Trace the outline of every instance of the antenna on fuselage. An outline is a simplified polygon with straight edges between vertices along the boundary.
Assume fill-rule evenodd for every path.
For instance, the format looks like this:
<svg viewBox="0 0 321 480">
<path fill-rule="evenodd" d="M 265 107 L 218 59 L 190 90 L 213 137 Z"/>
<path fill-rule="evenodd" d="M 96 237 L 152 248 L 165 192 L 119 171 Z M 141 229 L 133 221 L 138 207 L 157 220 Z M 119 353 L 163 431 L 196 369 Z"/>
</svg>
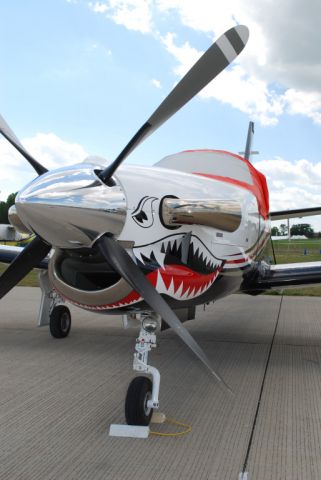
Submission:
<svg viewBox="0 0 321 480">
<path fill-rule="evenodd" d="M 254 122 L 250 121 L 249 124 L 247 138 L 245 149 L 245 152 L 239 152 L 240 155 L 244 156 L 245 159 L 249 161 L 250 161 L 250 159 L 251 155 L 258 154 L 259 154 L 259 151 L 253 151 L 251 150 L 254 132 Z"/>
</svg>

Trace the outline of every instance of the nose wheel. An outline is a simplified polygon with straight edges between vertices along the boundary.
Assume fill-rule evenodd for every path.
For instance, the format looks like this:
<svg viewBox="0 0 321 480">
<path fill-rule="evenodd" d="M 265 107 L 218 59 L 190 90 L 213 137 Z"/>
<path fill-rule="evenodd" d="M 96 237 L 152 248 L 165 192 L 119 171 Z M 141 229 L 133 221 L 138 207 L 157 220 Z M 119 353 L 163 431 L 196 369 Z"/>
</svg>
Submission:
<svg viewBox="0 0 321 480">
<path fill-rule="evenodd" d="M 142 314 L 143 320 L 140 332 L 136 342 L 133 365 L 133 369 L 138 372 L 152 375 L 152 380 L 145 376 L 139 376 L 133 379 L 128 387 L 125 404 L 125 414 L 127 425 L 133 425 L 148 426 L 154 410 L 159 408 L 159 400 L 158 400 L 160 384 L 160 374 L 158 370 L 147 363 L 149 351 L 157 346 L 156 341 L 156 331 L 158 327 L 158 317 L 151 314 L 145 315 Z"/>
<path fill-rule="evenodd" d="M 127 425 L 137 425 L 148 426 L 152 417 L 153 409 L 148 404 L 148 403 L 152 396 L 152 381 L 148 377 L 140 376 L 132 380 L 128 388 L 125 405 L 125 414 Z"/>
<path fill-rule="evenodd" d="M 50 314 L 49 321 L 49 327 L 51 335 L 55 338 L 62 338 L 67 337 L 69 333 L 71 328 L 71 316 L 70 311 L 67 307 L 63 305 L 58 305 L 60 306 L 55 306 Z"/>
</svg>

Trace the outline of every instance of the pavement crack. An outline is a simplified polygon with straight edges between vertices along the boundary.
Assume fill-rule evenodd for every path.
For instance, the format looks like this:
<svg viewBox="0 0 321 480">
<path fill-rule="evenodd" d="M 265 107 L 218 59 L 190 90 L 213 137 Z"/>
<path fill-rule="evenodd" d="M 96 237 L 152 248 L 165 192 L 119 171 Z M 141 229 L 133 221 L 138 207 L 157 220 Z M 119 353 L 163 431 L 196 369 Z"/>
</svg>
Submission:
<svg viewBox="0 0 321 480">
<path fill-rule="evenodd" d="M 253 420 L 251 432 L 246 452 L 245 458 L 242 469 L 240 473 L 240 478 L 247 478 L 243 476 L 245 475 L 247 470 L 249 457 L 253 441 L 256 426 L 259 412 L 262 398 L 266 379 L 271 357 L 271 355 L 274 344 L 280 316 L 283 300 L 283 296 L 282 294 L 277 316 L 274 330 L 270 345 L 269 351 L 262 380 L 259 396 L 256 409 L 254 418 Z"/>
</svg>

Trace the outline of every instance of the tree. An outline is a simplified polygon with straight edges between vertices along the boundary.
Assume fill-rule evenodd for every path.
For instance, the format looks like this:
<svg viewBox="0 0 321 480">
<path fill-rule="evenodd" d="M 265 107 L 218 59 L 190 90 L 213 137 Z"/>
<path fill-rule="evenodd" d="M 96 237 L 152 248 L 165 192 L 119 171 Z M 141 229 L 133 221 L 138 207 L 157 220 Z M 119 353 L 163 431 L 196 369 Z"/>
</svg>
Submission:
<svg viewBox="0 0 321 480">
<path fill-rule="evenodd" d="M 291 235 L 303 235 L 309 238 L 313 237 L 314 231 L 314 230 L 310 224 L 297 224 L 292 226 L 290 230 Z"/>
<path fill-rule="evenodd" d="M 279 236 L 280 234 L 280 232 L 277 226 L 273 226 L 275 227 L 272 227 L 271 231 L 271 235 L 274 236 Z"/>
<path fill-rule="evenodd" d="M 280 234 L 283 236 L 288 235 L 288 228 L 286 224 L 281 224 L 280 227 Z"/>
<path fill-rule="evenodd" d="M 17 191 L 16 193 L 12 193 L 8 196 L 6 201 L 5 202 L 3 201 L 0 202 L 0 224 L 7 224 L 9 223 L 8 216 L 8 211 L 11 206 L 14 205 L 15 201 L 15 198 L 17 194 Z"/>
</svg>

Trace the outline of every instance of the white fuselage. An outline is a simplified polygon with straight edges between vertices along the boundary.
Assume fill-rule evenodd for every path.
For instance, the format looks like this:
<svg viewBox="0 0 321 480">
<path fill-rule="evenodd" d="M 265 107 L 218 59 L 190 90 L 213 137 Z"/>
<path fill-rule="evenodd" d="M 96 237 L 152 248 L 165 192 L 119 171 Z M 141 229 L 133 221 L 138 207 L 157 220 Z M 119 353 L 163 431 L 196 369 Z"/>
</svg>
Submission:
<svg viewBox="0 0 321 480">
<path fill-rule="evenodd" d="M 95 170 L 100 166 L 96 164 L 86 163 L 44 175 L 29 185 L 20 195 L 17 202 L 18 212 L 24 222 L 57 248 L 49 264 L 49 275 L 54 288 L 68 300 L 83 308 L 104 312 L 137 308 L 142 300 L 138 293 L 132 290 L 123 279 L 112 279 L 102 286 L 86 289 L 85 282 L 77 283 L 77 279 L 73 280 L 76 272 L 95 280 L 95 267 L 90 259 L 92 255 L 80 254 L 78 259 L 68 257 L 68 251 L 81 252 L 83 248 L 91 250 L 100 236 L 111 233 L 128 251 L 156 289 L 178 308 L 203 303 L 215 298 L 215 287 L 217 280 L 225 276 L 223 295 L 239 289 L 244 271 L 249 268 L 265 245 L 269 234 L 268 199 L 265 179 L 248 161 L 227 152 L 215 151 L 188 151 L 167 157 L 153 167 L 127 166 L 120 167 L 114 177 L 114 185 L 106 185 L 96 179 Z M 167 198 L 176 198 L 186 208 L 180 216 L 181 224 L 169 225 L 164 218 L 163 204 Z M 236 217 L 238 221 L 232 225 L 224 228 L 224 219 Z M 224 205 L 233 205 L 234 209 L 231 215 L 224 210 Z M 212 211 L 214 217 L 224 218 L 219 223 L 211 222 Z M 233 214 L 236 204 L 238 208 L 237 216 Z M 45 222 L 50 213 L 51 223 Z M 100 264 L 100 271 L 105 268 Z"/>
</svg>

